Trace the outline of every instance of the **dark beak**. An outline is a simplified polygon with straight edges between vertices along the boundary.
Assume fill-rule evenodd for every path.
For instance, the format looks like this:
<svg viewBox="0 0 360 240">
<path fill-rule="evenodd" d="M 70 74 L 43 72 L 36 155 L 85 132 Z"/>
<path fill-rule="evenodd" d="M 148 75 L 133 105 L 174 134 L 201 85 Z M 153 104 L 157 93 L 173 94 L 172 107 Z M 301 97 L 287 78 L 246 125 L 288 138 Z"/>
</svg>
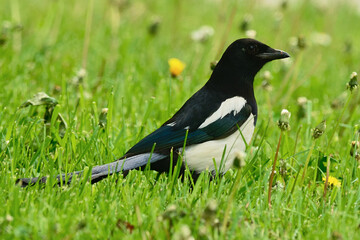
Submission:
<svg viewBox="0 0 360 240">
<path fill-rule="evenodd" d="M 281 50 L 277 50 L 269 47 L 266 52 L 260 53 L 256 55 L 259 58 L 268 61 L 270 61 L 278 59 L 287 58 L 291 56 L 287 53 Z"/>
</svg>

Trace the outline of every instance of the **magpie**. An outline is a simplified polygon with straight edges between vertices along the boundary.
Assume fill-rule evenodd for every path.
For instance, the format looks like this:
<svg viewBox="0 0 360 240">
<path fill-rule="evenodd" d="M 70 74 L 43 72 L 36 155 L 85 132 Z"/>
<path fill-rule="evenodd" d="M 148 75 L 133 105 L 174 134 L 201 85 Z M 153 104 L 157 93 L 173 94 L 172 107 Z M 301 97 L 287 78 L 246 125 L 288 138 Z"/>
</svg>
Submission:
<svg viewBox="0 0 360 240">
<path fill-rule="evenodd" d="M 205 85 L 186 101 L 184 105 L 168 120 L 159 128 L 141 140 L 127 151 L 125 155 L 116 161 L 108 164 L 93 167 L 91 174 L 91 183 L 95 183 L 117 172 L 122 172 L 125 176 L 130 170 L 137 169 L 145 170 L 148 163 L 151 170 L 155 170 L 161 173 L 169 171 L 171 164 L 171 159 L 180 159 L 192 173 L 198 174 L 204 171 L 214 172 L 216 167 L 224 174 L 232 165 L 237 152 L 243 151 L 252 138 L 257 119 L 258 112 L 253 85 L 254 78 L 258 71 L 269 61 L 290 57 L 287 52 L 274 49 L 254 39 L 245 38 L 236 40 L 226 49 Z M 57 175 L 57 184 L 69 184 L 74 175 L 81 175 L 83 171 L 67 174 Z M 23 178 L 18 180 L 22 186 L 32 185 L 37 182 L 46 183 L 47 177 L 40 178 Z"/>
</svg>

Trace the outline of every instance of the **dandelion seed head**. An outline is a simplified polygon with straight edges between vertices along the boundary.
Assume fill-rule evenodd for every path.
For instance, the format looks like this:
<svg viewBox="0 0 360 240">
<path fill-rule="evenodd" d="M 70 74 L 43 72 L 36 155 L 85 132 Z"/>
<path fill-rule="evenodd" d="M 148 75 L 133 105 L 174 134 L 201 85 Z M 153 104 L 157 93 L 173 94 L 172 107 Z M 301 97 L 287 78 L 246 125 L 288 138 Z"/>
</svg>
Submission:
<svg viewBox="0 0 360 240">
<path fill-rule="evenodd" d="M 191 35 L 191 39 L 196 42 L 200 42 L 203 43 L 207 41 L 210 37 L 214 35 L 214 29 L 210 26 L 205 25 L 205 26 L 200 27 L 199 29 L 192 32 Z"/>
<path fill-rule="evenodd" d="M 317 125 L 313 131 L 313 133 L 312 137 L 315 139 L 316 139 L 322 136 L 326 129 L 326 120 L 323 121 L 319 124 Z"/>
<path fill-rule="evenodd" d="M 246 30 L 245 33 L 246 37 L 251 38 L 256 38 L 257 32 L 256 31 L 251 29 L 252 30 Z"/>
</svg>

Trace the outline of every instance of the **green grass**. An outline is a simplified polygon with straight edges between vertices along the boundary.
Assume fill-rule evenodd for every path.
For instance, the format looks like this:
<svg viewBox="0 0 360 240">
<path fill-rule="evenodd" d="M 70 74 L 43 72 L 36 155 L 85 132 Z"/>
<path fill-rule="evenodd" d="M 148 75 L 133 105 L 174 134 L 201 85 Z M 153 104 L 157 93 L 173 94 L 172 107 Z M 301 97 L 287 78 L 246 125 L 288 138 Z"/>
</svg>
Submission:
<svg viewBox="0 0 360 240">
<path fill-rule="evenodd" d="M 350 154 L 351 141 L 358 140 L 359 110 L 360 95 L 355 90 L 351 96 L 346 87 L 351 72 L 360 70 L 360 15 L 356 8 L 345 4 L 314 5 L 309 1 L 288 4 L 287 8 L 263 5 L 261 1 L 174 1 L 85 1 L 37 1 L 1 0 L 0 21 L 2 25 L 0 53 L 0 202 L 0 239 L 191 239 L 187 232 L 197 239 L 360 239 L 360 206 L 359 163 Z M 162 124 L 198 89 L 205 83 L 211 73 L 209 66 L 232 40 L 246 36 L 238 27 L 247 13 L 254 16 L 249 28 L 257 30 L 257 39 L 291 54 L 291 62 L 279 61 L 268 63 L 255 79 L 255 89 L 260 113 L 254 139 L 248 151 L 245 168 L 231 170 L 222 178 L 210 182 L 206 174 L 192 189 L 187 177 L 184 182 L 163 174 L 156 181 L 156 173 L 132 171 L 125 180 L 120 174 L 93 185 L 82 178 L 69 186 L 20 188 L 14 184 L 18 177 L 46 176 L 78 170 L 113 161 L 139 140 Z M 272 194 L 272 208 L 268 207 L 267 198 L 268 182 L 280 132 L 276 124 L 282 108 L 288 108 L 292 113 L 290 124 L 292 129 L 282 137 L 278 161 Z M 43 124 L 44 106 L 18 108 L 39 91 L 57 99 L 58 103 L 47 127 Z M 300 187 L 300 178 L 309 150 L 312 145 L 311 130 L 325 118 L 328 130 L 317 140 L 307 168 L 304 184 Z M 193 43 L 189 33 L 203 25 L 211 25 L 216 32 L 205 44 Z M 167 60 L 175 56 L 188 64 L 180 79 L 170 79 Z M 331 155 L 330 175 L 342 181 L 341 187 L 328 187 L 327 196 L 323 198 L 326 157 Z M 315 32 L 325 32 L 332 38 L 330 45 L 322 46 L 311 40 Z M 292 36 L 304 36 L 307 46 L 304 50 L 295 49 L 288 43 Z M 272 91 L 268 92 L 261 85 L 264 70 L 272 72 Z M 297 99 L 303 95 L 311 101 L 305 108 L 306 116 L 300 117 Z M 105 106 L 109 109 L 106 129 L 98 127 L 98 117 Z M 152 37 L 147 29 L 155 17 L 160 17 L 161 21 L 158 33 Z M 63 116 L 67 124 L 63 139 L 59 133 L 58 112 Z M 86 68 L 87 75 L 79 85 L 73 81 L 80 68 Z M 342 94 L 346 94 L 338 108 L 332 108 L 330 104 Z M 287 176 L 278 175 L 286 162 Z M 344 102 L 351 97 L 348 107 L 344 109 Z M 228 213 L 228 223 L 223 221 Z"/>
</svg>

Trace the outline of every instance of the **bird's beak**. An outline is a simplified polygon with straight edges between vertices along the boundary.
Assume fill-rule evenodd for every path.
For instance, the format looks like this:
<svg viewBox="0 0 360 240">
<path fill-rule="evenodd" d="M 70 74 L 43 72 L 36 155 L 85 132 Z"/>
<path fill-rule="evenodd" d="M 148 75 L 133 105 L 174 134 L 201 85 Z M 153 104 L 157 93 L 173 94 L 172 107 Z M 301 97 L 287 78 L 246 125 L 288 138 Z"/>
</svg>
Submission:
<svg viewBox="0 0 360 240">
<path fill-rule="evenodd" d="M 263 52 L 256 55 L 259 58 L 268 61 L 270 61 L 278 59 L 286 58 L 290 57 L 290 55 L 284 51 L 280 50 L 277 50 L 269 47 L 266 52 Z"/>
</svg>

